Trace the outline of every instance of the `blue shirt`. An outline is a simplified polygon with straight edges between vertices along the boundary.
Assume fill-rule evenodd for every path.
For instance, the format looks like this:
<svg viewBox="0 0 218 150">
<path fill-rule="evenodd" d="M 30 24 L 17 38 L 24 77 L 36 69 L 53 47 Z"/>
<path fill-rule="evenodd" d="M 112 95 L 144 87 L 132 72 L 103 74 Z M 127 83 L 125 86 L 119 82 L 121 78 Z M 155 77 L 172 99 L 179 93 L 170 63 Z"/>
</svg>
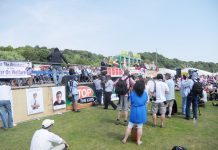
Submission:
<svg viewBox="0 0 218 150">
<path fill-rule="evenodd" d="M 147 121 L 147 115 L 146 104 L 148 100 L 148 96 L 146 92 L 144 90 L 144 92 L 141 96 L 140 98 L 133 90 L 130 94 L 130 100 L 131 104 L 130 117 L 129 121 L 133 123 L 139 124 L 144 123 Z"/>
</svg>

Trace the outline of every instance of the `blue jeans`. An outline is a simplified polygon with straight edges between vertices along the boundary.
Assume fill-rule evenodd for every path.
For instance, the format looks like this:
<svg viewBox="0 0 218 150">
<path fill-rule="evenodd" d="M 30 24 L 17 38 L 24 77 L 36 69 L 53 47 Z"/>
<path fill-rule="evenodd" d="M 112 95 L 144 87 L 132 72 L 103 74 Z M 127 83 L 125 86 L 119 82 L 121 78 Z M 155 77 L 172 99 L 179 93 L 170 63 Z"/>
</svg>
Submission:
<svg viewBox="0 0 218 150">
<path fill-rule="evenodd" d="M 102 89 L 100 90 L 96 90 L 96 96 L 99 106 L 101 104 L 102 96 Z"/>
<path fill-rule="evenodd" d="M 0 100 L 0 107 L 4 107 L 6 109 L 1 109 L 0 115 L 2 119 L 4 129 L 5 128 L 12 128 L 13 126 L 13 121 L 11 108 L 11 104 L 10 100 Z"/>
<path fill-rule="evenodd" d="M 186 112 L 186 105 L 187 97 L 182 97 L 182 112 L 185 116 Z"/>
<path fill-rule="evenodd" d="M 197 119 L 197 115 L 198 103 L 199 99 L 198 96 L 196 96 L 189 94 L 187 98 L 186 107 L 186 118 L 190 118 L 190 106 L 192 102 L 192 104 L 193 118 Z"/>
<path fill-rule="evenodd" d="M 57 65 L 54 65 L 52 66 L 53 80 L 55 84 L 56 85 L 60 84 L 64 75 L 63 71 L 61 66 Z"/>
</svg>

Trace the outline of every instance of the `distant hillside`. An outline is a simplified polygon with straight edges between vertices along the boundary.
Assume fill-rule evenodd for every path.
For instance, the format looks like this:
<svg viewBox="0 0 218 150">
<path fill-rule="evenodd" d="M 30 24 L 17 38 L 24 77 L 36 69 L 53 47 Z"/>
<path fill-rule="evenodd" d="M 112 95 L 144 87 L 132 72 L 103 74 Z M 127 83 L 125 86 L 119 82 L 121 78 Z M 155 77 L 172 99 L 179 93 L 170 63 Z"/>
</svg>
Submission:
<svg viewBox="0 0 218 150">
<path fill-rule="evenodd" d="M 157 54 L 157 63 L 159 67 L 163 67 L 171 69 L 182 68 L 191 67 L 200 69 L 205 70 L 211 72 L 218 72 L 218 63 L 204 62 L 200 61 L 196 62 L 190 61 L 182 61 L 175 58 L 174 59 L 170 59 L 163 56 L 164 55 Z M 155 63 L 156 58 L 156 54 L 155 52 L 151 53 L 149 52 L 145 52 L 143 53 L 138 53 L 140 54 L 142 59 L 146 62 L 151 63 L 153 60 Z"/>
<path fill-rule="evenodd" d="M 52 49 L 48 49 L 47 47 L 43 47 L 35 46 L 36 47 L 27 46 L 15 48 L 8 46 L 6 47 L 0 47 L 0 59 L 3 60 L 25 60 L 43 62 L 48 62 L 47 57 L 52 51 Z M 157 58 L 158 66 L 161 67 L 165 67 L 171 69 L 180 68 L 191 67 L 209 71 L 212 72 L 218 72 L 218 63 L 211 63 L 199 61 L 199 62 L 188 61 L 190 62 L 183 61 L 176 59 L 170 59 L 163 56 L 164 55 L 157 54 Z M 104 57 L 103 55 L 99 55 L 83 50 L 76 50 L 64 49 L 63 53 L 67 60 L 72 64 L 83 64 L 88 65 L 99 66 L 99 65 L 101 61 Z M 155 62 L 156 57 L 156 53 L 145 52 L 143 53 L 138 53 L 140 54 L 142 59 L 147 63 L 151 63 L 153 61 Z"/>
</svg>

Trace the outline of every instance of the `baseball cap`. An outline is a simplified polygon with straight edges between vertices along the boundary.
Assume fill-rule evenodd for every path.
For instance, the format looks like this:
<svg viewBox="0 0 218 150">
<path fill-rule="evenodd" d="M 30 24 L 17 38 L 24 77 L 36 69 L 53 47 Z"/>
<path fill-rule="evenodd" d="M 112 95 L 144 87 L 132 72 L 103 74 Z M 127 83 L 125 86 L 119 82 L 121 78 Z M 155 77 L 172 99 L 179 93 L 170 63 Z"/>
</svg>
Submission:
<svg viewBox="0 0 218 150">
<path fill-rule="evenodd" d="M 54 124 L 54 120 L 49 119 L 45 119 L 42 123 L 42 125 L 44 128 L 48 128 L 50 126 Z"/>
</svg>

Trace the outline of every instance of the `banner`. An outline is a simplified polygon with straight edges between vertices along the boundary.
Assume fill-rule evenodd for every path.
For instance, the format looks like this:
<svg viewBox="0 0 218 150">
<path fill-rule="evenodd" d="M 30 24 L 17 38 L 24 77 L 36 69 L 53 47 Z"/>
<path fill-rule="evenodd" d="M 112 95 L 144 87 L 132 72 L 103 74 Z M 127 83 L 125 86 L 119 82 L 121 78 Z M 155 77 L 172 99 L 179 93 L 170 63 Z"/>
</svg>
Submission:
<svg viewBox="0 0 218 150">
<path fill-rule="evenodd" d="M 78 104 L 83 105 L 83 104 L 95 102 L 96 100 L 95 94 L 93 88 L 93 84 L 88 84 L 90 83 L 83 85 L 79 85 L 78 87 L 79 97 Z M 70 100 L 68 96 L 67 97 L 67 109 L 71 109 L 72 102 Z M 66 88 L 67 93 L 69 93 L 69 88 Z"/>
<path fill-rule="evenodd" d="M 4 61 L 0 61 L 0 78 L 26 78 L 30 77 L 32 69 L 32 63 L 30 62 L 16 62 Z"/>
<path fill-rule="evenodd" d="M 44 110 L 43 95 L 42 88 L 33 88 L 29 89 L 26 89 L 27 103 L 27 109 L 28 115 L 30 115 L 43 112 Z"/>
</svg>

